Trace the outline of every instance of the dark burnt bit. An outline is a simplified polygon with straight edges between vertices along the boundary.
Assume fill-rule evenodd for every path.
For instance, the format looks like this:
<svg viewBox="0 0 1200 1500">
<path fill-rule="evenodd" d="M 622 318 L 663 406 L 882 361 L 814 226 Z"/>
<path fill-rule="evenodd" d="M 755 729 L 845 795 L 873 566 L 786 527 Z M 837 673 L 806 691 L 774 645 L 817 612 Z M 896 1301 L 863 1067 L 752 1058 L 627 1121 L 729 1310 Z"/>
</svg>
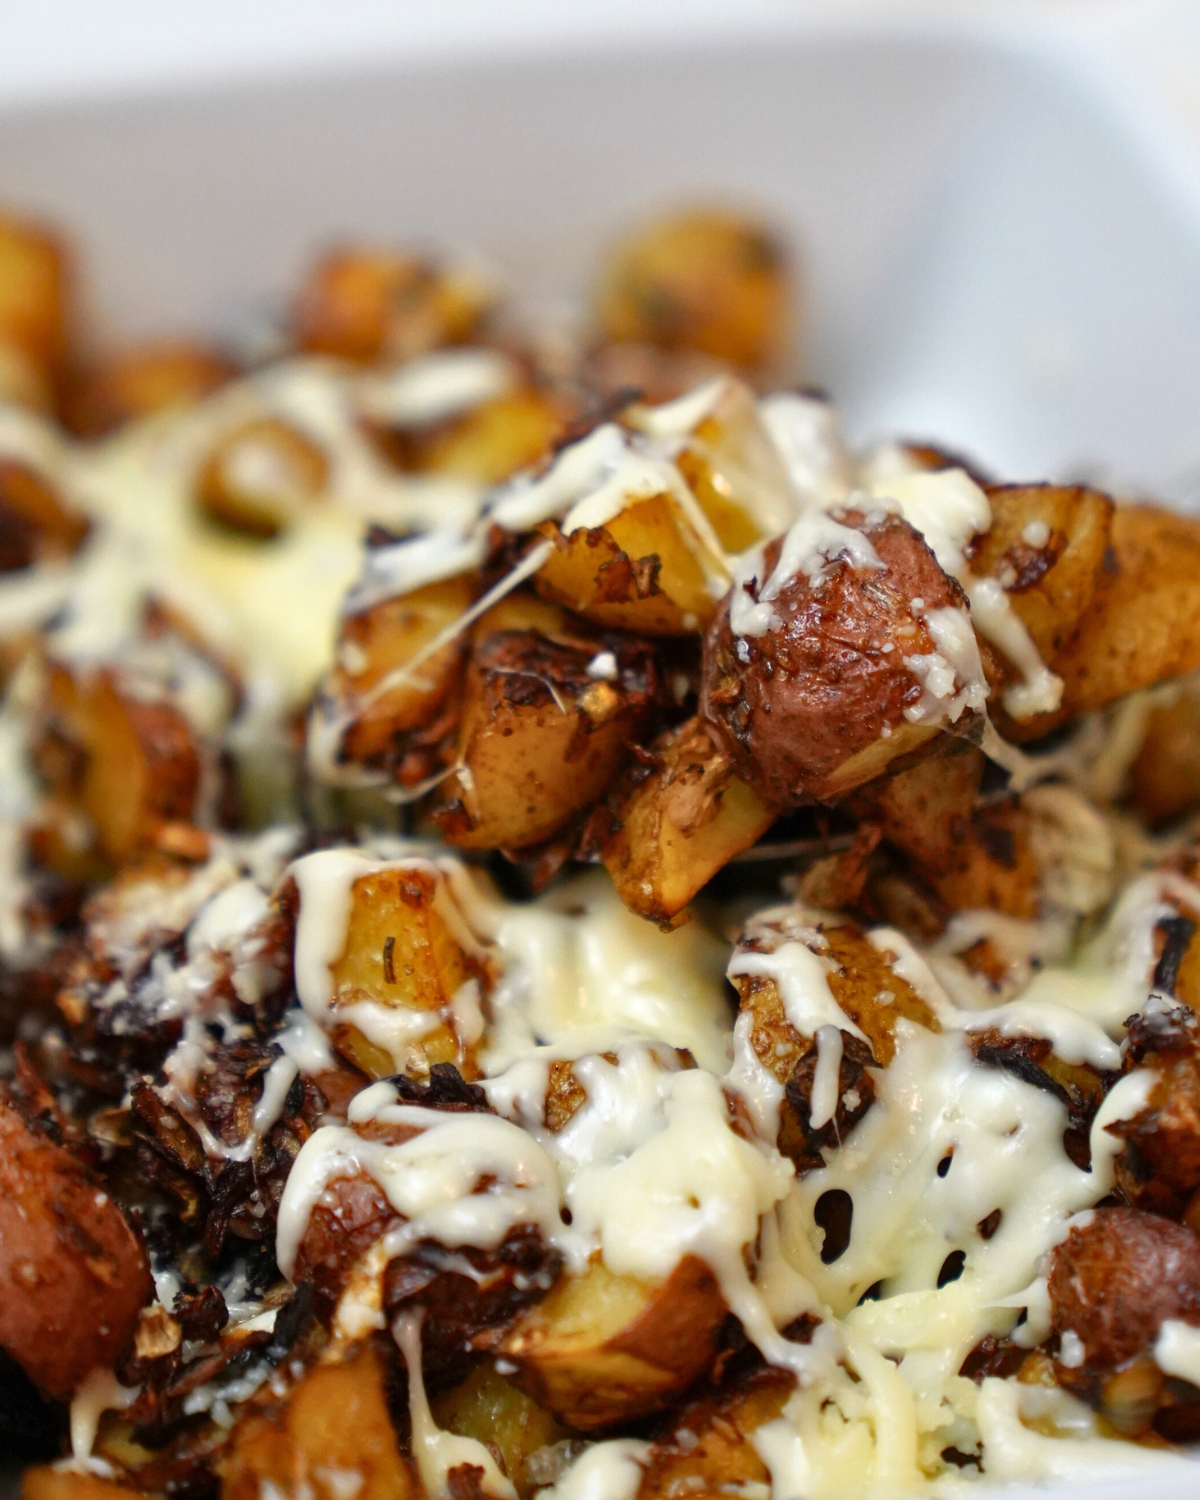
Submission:
<svg viewBox="0 0 1200 1500">
<path fill-rule="evenodd" d="M 228 1312 L 223 1294 L 216 1284 L 208 1284 L 194 1292 L 183 1291 L 176 1296 L 173 1306 L 173 1314 L 186 1339 L 201 1342 L 214 1341 L 228 1323 Z"/>
<path fill-rule="evenodd" d="M 455 1064 L 440 1062 L 431 1065 L 427 1082 L 421 1082 L 405 1074 L 394 1075 L 388 1080 L 396 1089 L 402 1103 L 450 1112 L 473 1112 L 494 1113 L 484 1090 L 476 1084 L 465 1081 Z"/>
<path fill-rule="evenodd" d="M 990 1377 L 1008 1378 L 1017 1374 L 1029 1353 L 1027 1349 L 1021 1348 L 1008 1339 L 986 1334 L 968 1354 L 959 1371 L 960 1375 L 978 1384 Z"/>
<path fill-rule="evenodd" d="M 1162 944 L 1152 980 L 1153 989 L 1165 995 L 1175 996 L 1179 969 L 1198 926 L 1193 919 L 1181 914 L 1159 920 L 1155 928 L 1162 937 Z"/>
<path fill-rule="evenodd" d="M 794 1162 L 799 1176 L 826 1166 L 823 1150 L 839 1147 L 875 1102 L 875 1085 L 868 1069 L 877 1066 L 872 1052 L 864 1040 L 842 1030 L 843 1051 L 839 1067 L 837 1104 L 833 1118 L 815 1130 L 811 1124 L 812 1092 L 818 1065 L 818 1049 L 814 1045 L 798 1063 L 785 1088 L 785 1108 L 782 1115 L 778 1149 Z"/>
</svg>

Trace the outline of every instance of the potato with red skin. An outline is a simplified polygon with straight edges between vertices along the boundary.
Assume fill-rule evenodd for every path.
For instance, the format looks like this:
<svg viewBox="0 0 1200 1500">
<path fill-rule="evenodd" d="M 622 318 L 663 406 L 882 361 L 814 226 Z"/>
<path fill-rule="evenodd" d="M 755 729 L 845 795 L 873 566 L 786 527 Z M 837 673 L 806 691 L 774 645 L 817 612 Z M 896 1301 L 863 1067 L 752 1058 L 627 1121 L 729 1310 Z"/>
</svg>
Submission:
<svg viewBox="0 0 1200 1500">
<path fill-rule="evenodd" d="M 856 567 L 842 554 L 812 577 L 798 570 L 772 603 L 783 624 L 758 636 L 735 638 L 730 621 L 732 593 L 727 596 L 705 640 L 701 707 L 740 772 L 768 801 L 780 806 L 834 800 L 877 776 L 904 757 L 930 749 L 940 730 L 937 724 L 904 717 L 921 700 L 923 687 L 902 659 L 937 650 L 923 617 L 930 611 L 965 606 L 965 597 L 957 582 L 943 572 L 919 533 L 891 514 L 876 522 L 853 510 L 840 518 L 843 525 L 860 530 L 885 566 Z M 745 586 L 753 599 L 774 568 L 786 539 L 780 537 L 767 546 L 759 578 Z M 967 733 L 978 720 L 966 711 L 952 728 Z"/>
<path fill-rule="evenodd" d="M 1070 1332 L 1083 1344 L 1082 1363 L 1068 1365 L 1057 1359 L 1054 1368 L 1057 1381 L 1098 1408 L 1124 1432 L 1131 1434 L 1148 1429 L 1165 1398 L 1165 1379 L 1153 1363 L 1152 1351 L 1165 1320 L 1178 1320 L 1200 1328 L 1200 1234 L 1164 1218 L 1127 1207 L 1097 1209 L 1087 1223 L 1073 1230 L 1052 1253 L 1048 1278 L 1053 1330 L 1060 1338 Z"/>
<path fill-rule="evenodd" d="M 47 1395 L 67 1399 L 94 1367 L 112 1367 L 130 1340 L 141 1308 L 154 1294 L 144 1245 L 99 1181 L 65 1149 L 31 1128 L 19 1113 L 8 1090 L 0 1084 L 0 1345 Z"/>
</svg>

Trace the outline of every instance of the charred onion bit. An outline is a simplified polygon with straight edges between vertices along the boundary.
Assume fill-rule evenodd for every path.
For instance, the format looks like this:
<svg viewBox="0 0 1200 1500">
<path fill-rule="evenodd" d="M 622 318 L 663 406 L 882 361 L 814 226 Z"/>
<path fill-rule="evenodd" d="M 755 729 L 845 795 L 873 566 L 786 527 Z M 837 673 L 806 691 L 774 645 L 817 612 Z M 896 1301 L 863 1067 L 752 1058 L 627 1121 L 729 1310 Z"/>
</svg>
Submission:
<svg viewBox="0 0 1200 1500">
<path fill-rule="evenodd" d="M 140 1308 L 153 1296 L 153 1285 L 142 1241 L 97 1179 L 73 1155 L 23 1119 L 9 1090 L 0 1084 L 0 1345 L 48 1395 L 66 1399 L 95 1367 L 112 1366 L 132 1337 Z"/>
<path fill-rule="evenodd" d="M 862 533 L 883 566 L 857 566 L 846 556 L 837 556 L 811 576 L 799 568 L 771 601 L 777 623 L 759 635 L 737 637 L 731 624 L 732 591 L 723 604 L 704 642 L 702 708 L 745 779 L 777 806 L 834 799 L 882 772 L 893 761 L 933 739 L 931 725 L 905 717 L 922 700 L 922 685 L 904 660 L 937 653 L 925 619 L 934 610 L 963 608 L 966 599 L 958 584 L 943 572 L 919 533 L 892 514 L 875 521 L 853 511 L 840 517 L 841 523 Z M 760 575 L 743 586 L 754 602 L 778 562 L 784 538 L 767 546 Z M 953 728 L 962 733 L 975 719 L 966 712 Z"/>
<path fill-rule="evenodd" d="M 1154 1362 L 1153 1350 L 1164 1321 L 1177 1320 L 1200 1327 L 1200 1236 L 1184 1226 L 1138 1210 L 1118 1207 L 1098 1210 L 1052 1252 L 1048 1279 L 1053 1330 L 1061 1345 L 1054 1369 L 1058 1382 L 1098 1408 L 1122 1432 L 1133 1436 L 1154 1426 L 1172 1437 L 1200 1436 L 1200 1392 L 1183 1382 L 1168 1379 Z"/>
</svg>

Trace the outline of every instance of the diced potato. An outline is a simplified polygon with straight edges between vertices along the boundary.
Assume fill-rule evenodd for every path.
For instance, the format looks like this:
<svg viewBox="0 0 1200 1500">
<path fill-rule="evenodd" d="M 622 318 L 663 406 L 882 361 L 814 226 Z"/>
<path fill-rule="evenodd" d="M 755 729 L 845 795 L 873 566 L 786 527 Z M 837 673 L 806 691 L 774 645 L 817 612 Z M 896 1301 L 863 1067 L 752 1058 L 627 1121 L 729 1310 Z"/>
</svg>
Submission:
<svg viewBox="0 0 1200 1500">
<path fill-rule="evenodd" d="M 1129 792 L 1135 808 L 1150 825 L 1157 827 L 1170 823 L 1200 803 L 1200 693 L 1184 689 L 1174 702 L 1151 711 L 1147 719 L 1142 747 L 1129 772 Z"/>
<path fill-rule="evenodd" d="M 464 1383 L 432 1402 L 434 1419 L 439 1427 L 462 1436 L 470 1437 L 497 1450 L 505 1472 L 522 1500 L 531 1495 L 535 1486 L 526 1466 L 529 1458 L 536 1451 L 570 1436 L 549 1411 L 542 1409 L 516 1386 L 495 1371 L 490 1363 L 479 1364 Z"/>
<path fill-rule="evenodd" d="M 466 950 L 460 943 L 441 878 L 428 869 L 388 868 L 359 878 L 353 885 L 344 951 L 331 968 L 335 1014 L 332 1034 L 336 1046 L 353 1064 L 370 1077 L 386 1077 L 401 1069 L 423 1077 L 434 1062 L 453 1062 L 465 1076 L 477 1076 L 474 1047 L 479 1035 L 461 1035 L 451 1008 L 455 995 L 472 979 L 488 986 L 491 974 L 481 952 Z M 398 1058 L 366 1037 L 352 1022 L 336 1020 L 336 1011 L 366 1000 L 388 1009 L 428 1015 L 429 1029 L 411 1039 L 405 1059 Z"/>
<path fill-rule="evenodd" d="M 289 1500 L 343 1500 L 352 1493 L 354 1500 L 413 1500 L 422 1493 L 408 1463 L 402 1456 L 388 1410 L 383 1363 L 369 1344 L 346 1364 L 316 1366 L 304 1375 L 280 1407 L 244 1419 L 233 1432 L 229 1453 L 222 1459 L 222 1500 L 261 1500 L 266 1493 Z"/>
<path fill-rule="evenodd" d="M 385 688 L 380 685 L 398 674 L 471 606 L 475 590 L 471 577 L 459 576 L 430 584 L 342 618 L 337 663 L 322 688 L 329 712 L 344 721 L 336 754 L 339 760 L 388 770 L 400 784 L 416 784 L 431 774 L 430 748 L 453 730 L 458 706 L 451 701 L 467 639 L 465 631 L 419 663 L 412 675 Z M 433 726 L 433 735 L 417 735 L 418 744 L 410 743 L 415 733 Z"/>
<path fill-rule="evenodd" d="M 297 299 L 293 317 L 293 332 L 297 346 L 306 351 L 336 355 L 362 364 L 389 357 L 406 359 L 440 346 L 467 342 L 478 330 L 494 299 L 488 286 L 469 272 L 434 266 L 417 257 L 380 249 L 358 247 L 333 251 L 314 266 Z"/>
<path fill-rule="evenodd" d="M 202 777 L 201 756 L 192 728 L 182 713 L 168 702 L 138 700 L 121 692 L 115 673 L 105 669 L 75 669 L 52 662 L 33 751 L 38 767 L 58 797 L 84 815 L 92 825 L 100 852 L 115 864 L 125 863 L 138 848 L 151 844 L 165 822 L 190 822 L 196 812 Z"/>
<path fill-rule="evenodd" d="M 74 385 L 64 400 L 64 420 L 80 437 L 98 438 L 128 421 L 170 408 L 195 404 L 238 374 L 238 367 L 226 356 L 201 344 L 185 341 L 164 341 L 135 346 L 109 356 Z"/>
<path fill-rule="evenodd" d="M 22 1500 L 132 1500 L 143 1496 L 144 1492 L 116 1482 L 104 1479 L 94 1474 L 68 1469 L 59 1469 L 50 1465 L 39 1465 L 26 1470 L 22 1478 L 20 1494 Z"/>
<path fill-rule="evenodd" d="M 1064 682 L 1062 708 L 1057 712 L 1017 723 L 1002 722 L 1003 733 L 1019 742 L 1030 741 L 1085 712 L 1105 706 L 1134 691 L 1200 669 L 1200 520 L 1151 506 L 1117 506 L 1112 519 L 1111 550 L 1106 559 L 1103 580 L 1074 635 L 1048 663 Z"/>
<path fill-rule="evenodd" d="M 645 1463 L 645 1472 L 636 1500 L 677 1500 L 684 1496 L 702 1497 L 750 1492 L 753 1486 L 769 1487 L 771 1476 L 752 1439 L 755 1431 L 779 1417 L 794 1388 L 794 1379 L 788 1371 L 770 1368 L 756 1370 L 729 1390 L 695 1400 L 680 1411 L 671 1436 L 655 1442 Z"/>
<path fill-rule="evenodd" d="M 87 518 L 71 508 L 49 484 L 32 470 L 17 462 L 0 460 L 0 573 L 12 572 L 40 563 L 61 560 L 76 552 L 90 528 Z"/>
<path fill-rule="evenodd" d="M 322 496 L 329 478 L 329 460 L 321 448 L 295 427 L 273 416 L 252 420 L 221 439 L 202 464 L 196 480 L 196 504 L 208 519 L 223 527 L 260 540 L 273 539 L 294 522 L 305 507 Z"/>
<path fill-rule="evenodd" d="M 418 430 L 380 429 L 377 436 L 385 452 L 396 465 L 407 472 L 444 474 L 495 485 L 541 458 L 564 430 L 564 413 L 547 396 L 528 388 L 510 392 L 478 406 L 463 415 Z"/>
<path fill-rule="evenodd" d="M 567 1426 L 588 1432 L 660 1410 L 710 1366 L 716 1354 L 716 1339 L 727 1311 L 716 1280 L 706 1263 L 687 1255 L 667 1278 L 653 1283 L 610 1272 L 597 1257 L 582 1276 L 563 1276 L 547 1296 L 516 1326 L 499 1350 L 502 1356 L 518 1366 L 512 1380 Z"/>
<path fill-rule="evenodd" d="M 26 222 L 0 215 L 0 399 L 47 411 L 53 406 L 65 351 L 66 331 L 67 268 L 63 246 L 54 236 Z"/>
<path fill-rule="evenodd" d="M 631 503 L 600 527 L 577 529 L 567 536 L 551 521 L 537 529 L 554 543 L 554 551 L 534 578 L 538 592 L 599 624 L 653 636 L 694 635 L 704 630 L 715 614 L 727 580 L 723 561 L 706 545 L 675 498 L 665 493 Z"/>
<path fill-rule="evenodd" d="M 772 369 L 785 356 L 793 331 L 792 289 L 784 251 L 766 226 L 730 212 L 697 210 L 665 217 L 633 233 L 614 250 L 602 276 L 598 294 L 597 320 L 602 339 L 613 341 L 641 341 L 665 347 L 694 349 L 751 369 Z"/>
<path fill-rule="evenodd" d="M 1109 544 L 1114 507 L 1108 495 L 1085 487 L 1039 484 L 986 486 L 992 513 L 992 526 L 975 544 L 970 567 L 979 576 L 995 576 L 1005 589 L 1013 609 L 1026 626 L 1044 660 L 1050 658 L 1070 639 L 1103 580 L 1104 558 Z"/>
<path fill-rule="evenodd" d="M 595 824 L 603 860 L 624 903 L 642 916 L 661 923 L 673 919 L 711 877 L 741 851 L 751 846 L 774 822 L 779 812 L 736 775 L 730 758 L 719 749 L 703 720 L 693 719 L 658 739 L 652 748 L 658 764 L 644 776 L 642 767 L 630 777 L 626 793 L 617 801 L 611 816 L 598 813 Z"/>
<path fill-rule="evenodd" d="M 457 773 L 444 784 L 441 804 L 435 815 L 448 842 L 467 848 L 527 849 L 549 840 L 608 790 L 627 758 L 629 740 L 636 736 L 657 696 L 657 676 L 648 646 L 634 642 L 613 643 L 613 677 L 590 676 L 588 667 L 599 652 L 590 644 L 553 640 L 530 630 L 491 633 L 475 645 L 468 667 L 459 732 Z"/>
</svg>

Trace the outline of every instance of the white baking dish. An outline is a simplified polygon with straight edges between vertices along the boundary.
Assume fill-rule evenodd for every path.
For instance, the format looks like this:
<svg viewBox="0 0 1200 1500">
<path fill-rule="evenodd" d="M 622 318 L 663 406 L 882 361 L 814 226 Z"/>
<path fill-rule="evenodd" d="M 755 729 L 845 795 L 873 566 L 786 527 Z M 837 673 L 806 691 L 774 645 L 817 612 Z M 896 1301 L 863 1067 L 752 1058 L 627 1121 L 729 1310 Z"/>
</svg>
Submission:
<svg viewBox="0 0 1200 1500">
<path fill-rule="evenodd" d="M 1103 74 L 1065 52 L 961 33 L 914 35 L 786 29 L 748 39 L 573 50 L 420 65 L 67 106 L 0 111 L 0 200 L 52 216 L 72 232 L 84 257 L 89 304 L 103 333 L 236 328 L 283 297 L 315 244 L 341 234 L 473 247 L 483 253 L 531 303 L 545 305 L 584 286 L 606 237 L 627 220 L 676 199 L 731 198 L 762 209 L 801 246 L 808 307 L 803 373 L 833 390 L 856 433 L 899 429 L 968 450 L 1008 477 L 1042 477 L 1086 470 L 1189 501 L 1200 487 L 1200 191 L 1125 107 Z M 1151 1493 L 1146 1479 L 1085 1487 L 1091 1500 Z M 1155 1500 L 1195 1495 L 1195 1481 L 1154 1478 Z"/>
</svg>

